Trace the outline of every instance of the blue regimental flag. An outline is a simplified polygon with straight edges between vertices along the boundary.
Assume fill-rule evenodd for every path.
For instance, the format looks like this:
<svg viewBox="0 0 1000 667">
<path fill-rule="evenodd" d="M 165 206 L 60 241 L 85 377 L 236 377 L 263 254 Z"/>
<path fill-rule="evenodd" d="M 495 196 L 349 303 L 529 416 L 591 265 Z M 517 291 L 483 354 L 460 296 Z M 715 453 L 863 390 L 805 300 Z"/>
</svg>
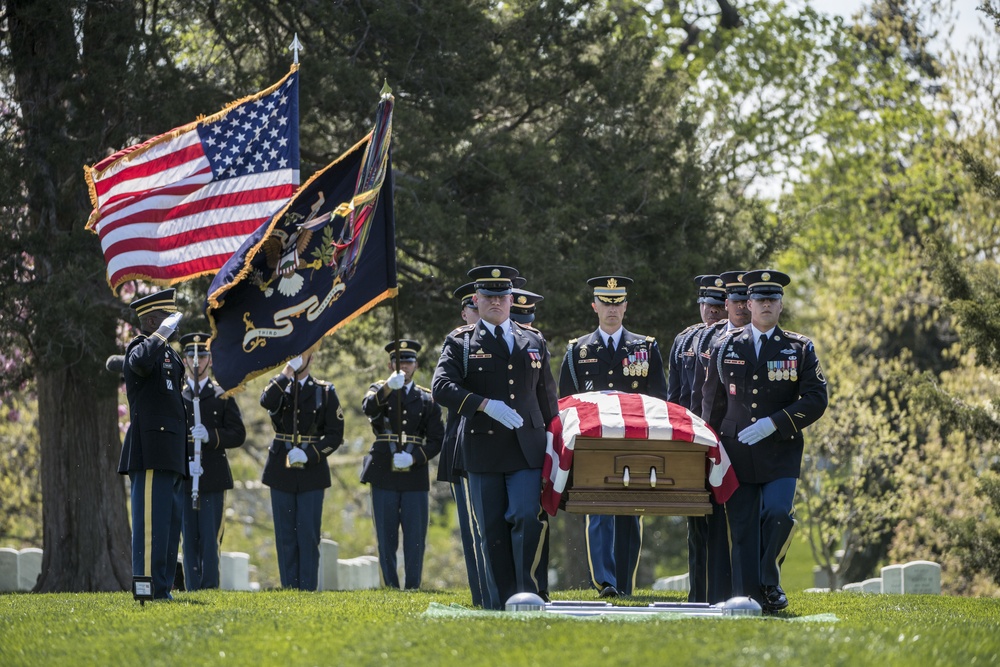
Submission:
<svg viewBox="0 0 1000 667">
<path fill-rule="evenodd" d="M 305 183 L 284 208 L 251 235 L 218 273 L 209 290 L 206 311 L 213 333 L 210 346 L 216 380 L 228 393 L 240 388 L 243 383 L 277 368 L 315 345 L 319 340 L 397 292 L 391 159 L 388 147 L 391 134 L 391 94 L 383 98 L 373 132 Z"/>
</svg>

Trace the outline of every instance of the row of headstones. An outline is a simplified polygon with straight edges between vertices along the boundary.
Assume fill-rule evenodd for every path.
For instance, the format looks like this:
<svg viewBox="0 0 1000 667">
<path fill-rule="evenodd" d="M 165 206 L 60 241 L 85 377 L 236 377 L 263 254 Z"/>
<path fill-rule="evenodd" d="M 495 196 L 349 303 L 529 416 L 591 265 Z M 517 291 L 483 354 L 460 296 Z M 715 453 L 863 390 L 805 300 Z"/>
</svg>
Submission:
<svg viewBox="0 0 1000 667">
<path fill-rule="evenodd" d="M 939 564 L 928 561 L 913 561 L 905 564 L 885 566 L 881 570 L 881 577 L 844 585 L 841 590 L 849 592 L 870 593 L 921 594 L 941 594 L 941 569 Z M 685 574 L 657 579 L 653 585 L 653 590 L 668 591 L 690 591 L 689 574 Z M 807 588 L 805 592 L 830 592 L 830 587 Z"/>
<path fill-rule="evenodd" d="M 941 565 L 924 559 L 903 564 L 895 564 L 883 567 L 879 577 L 846 584 L 840 589 L 846 592 L 900 594 L 941 594 Z M 805 592 L 830 592 L 830 587 L 807 588 Z"/>
<path fill-rule="evenodd" d="M 339 559 L 339 545 L 332 540 L 322 539 L 320 546 L 318 589 L 322 591 L 375 589 L 381 586 L 378 558 L 374 556 L 364 556 L 348 559 Z M 43 550 L 36 548 L 27 548 L 19 551 L 11 548 L 0 548 L 0 592 L 27 592 L 32 590 L 41 572 Z M 249 555 L 241 552 L 220 552 L 220 588 L 224 590 L 245 591 L 259 590 L 259 583 L 250 581 Z"/>
</svg>

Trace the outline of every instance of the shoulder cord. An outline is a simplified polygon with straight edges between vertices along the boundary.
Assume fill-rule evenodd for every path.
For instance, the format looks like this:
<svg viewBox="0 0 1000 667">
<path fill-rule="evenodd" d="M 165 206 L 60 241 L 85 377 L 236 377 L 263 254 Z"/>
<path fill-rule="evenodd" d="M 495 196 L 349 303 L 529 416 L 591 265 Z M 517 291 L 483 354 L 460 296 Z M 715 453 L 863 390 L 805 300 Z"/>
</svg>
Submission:
<svg viewBox="0 0 1000 667">
<path fill-rule="evenodd" d="M 569 369 L 571 379 L 577 392 L 581 392 L 572 357 L 573 345 L 572 341 L 567 344 L 565 359 Z"/>
</svg>

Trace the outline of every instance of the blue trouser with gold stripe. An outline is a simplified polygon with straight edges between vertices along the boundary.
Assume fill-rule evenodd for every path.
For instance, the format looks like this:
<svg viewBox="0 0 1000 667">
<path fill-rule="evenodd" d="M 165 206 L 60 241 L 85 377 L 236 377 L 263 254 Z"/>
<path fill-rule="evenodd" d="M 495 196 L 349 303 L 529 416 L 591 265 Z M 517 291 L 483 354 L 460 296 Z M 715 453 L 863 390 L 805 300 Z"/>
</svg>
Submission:
<svg viewBox="0 0 1000 667">
<path fill-rule="evenodd" d="M 183 478 L 179 473 L 159 470 L 129 472 L 131 487 L 132 543 L 132 566 L 133 576 L 151 576 L 154 600 L 169 598 L 175 576 L 182 520 Z"/>
<path fill-rule="evenodd" d="M 712 500 L 712 514 L 701 516 L 693 516 L 688 519 L 689 602 L 708 602 L 714 605 L 732 598 L 732 573 L 728 529 L 725 506 L 716 503 Z"/>
<path fill-rule="evenodd" d="M 470 494 L 475 519 L 481 528 L 486 564 L 485 570 L 491 609 L 502 609 L 509 598 L 519 592 L 537 593 L 539 584 L 537 576 L 541 555 L 543 532 L 546 526 L 540 519 L 541 469 L 526 469 L 505 473 L 468 473 Z"/>
<path fill-rule="evenodd" d="M 761 586 L 775 586 L 780 584 L 780 566 L 788 547 L 795 522 L 793 516 L 796 478 L 781 478 L 763 485 L 761 491 Z"/>
<path fill-rule="evenodd" d="M 383 489 L 373 485 L 371 491 L 373 520 L 375 525 L 380 567 L 385 585 L 395 588 L 400 588 L 397 570 L 397 553 L 400 529 L 402 530 L 403 545 L 405 588 L 409 590 L 419 589 L 422 577 L 422 571 L 429 517 L 429 491 L 399 491 Z"/>
<path fill-rule="evenodd" d="M 319 546 L 321 537 L 322 512 L 325 489 L 320 489 L 293 493 L 277 490 L 272 487 L 270 492 L 280 579 L 282 587 L 311 591 L 318 590 Z"/>
<path fill-rule="evenodd" d="M 641 550 L 642 534 L 641 517 L 628 515 L 586 515 L 587 545 L 590 570 L 592 582 L 598 590 L 609 584 L 615 587 L 621 594 L 632 595 Z"/>
<path fill-rule="evenodd" d="M 468 478 L 460 477 L 455 482 L 451 484 L 452 494 L 456 504 L 459 528 L 461 537 L 468 578 L 473 604 L 485 608 L 491 608 L 492 604 L 488 598 L 488 587 L 485 580 L 485 557 L 483 551 L 482 540 L 479 527 L 474 520 L 468 489 Z"/>
<path fill-rule="evenodd" d="M 189 492 L 185 491 L 183 506 L 182 548 L 185 589 L 189 591 L 204 589 L 219 588 L 220 582 L 220 547 L 223 535 L 223 515 L 225 503 L 225 490 L 199 494 L 200 510 L 194 510 Z"/>
</svg>

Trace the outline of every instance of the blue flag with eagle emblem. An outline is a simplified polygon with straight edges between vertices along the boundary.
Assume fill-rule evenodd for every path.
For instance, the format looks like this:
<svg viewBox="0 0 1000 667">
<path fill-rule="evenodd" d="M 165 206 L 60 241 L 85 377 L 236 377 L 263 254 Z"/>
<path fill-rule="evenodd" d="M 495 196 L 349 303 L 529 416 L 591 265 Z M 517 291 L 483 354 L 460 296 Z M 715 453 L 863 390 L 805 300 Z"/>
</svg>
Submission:
<svg viewBox="0 0 1000 667">
<path fill-rule="evenodd" d="M 392 95 L 383 94 L 372 133 L 306 182 L 285 207 L 253 233 L 217 274 L 209 290 L 206 313 L 212 329 L 213 372 L 221 388 L 232 394 L 248 381 L 278 367 L 314 346 L 319 340 L 397 292 L 394 233 L 393 188 L 390 151 Z"/>
</svg>

